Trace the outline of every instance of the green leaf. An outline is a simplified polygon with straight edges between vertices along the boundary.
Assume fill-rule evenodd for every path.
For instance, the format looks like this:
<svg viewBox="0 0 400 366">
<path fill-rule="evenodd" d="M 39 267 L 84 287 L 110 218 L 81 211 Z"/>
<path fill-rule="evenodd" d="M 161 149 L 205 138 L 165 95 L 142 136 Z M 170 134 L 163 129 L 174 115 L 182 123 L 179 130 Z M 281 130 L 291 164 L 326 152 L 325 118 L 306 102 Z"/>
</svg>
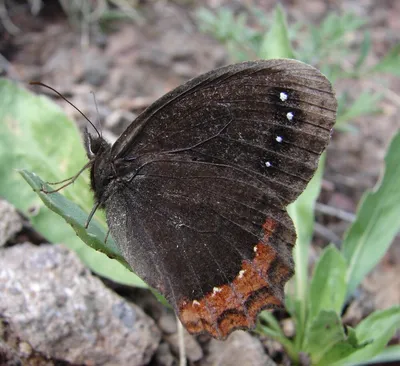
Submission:
<svg viewBox="0 0 400 366">
<path fill-rule="evenodd" d="M 46 206 L 59 215 L 71 226 L 81 240 L 97 252 L 93 252 L 83 251 L 83 258 L 89 266 L 98 269 L 100 263 L 104 262 L 103 256 L 98 256 L 99 253 L 103 253 L 108 257 L 115 260 L 111 267 L 108 266 L 108 260 L 106 260 L 107 267 L 104 267 L 105 274 L 101 269 L 99 274 L 109 277 L 108 271 L 118 269 L 124 276 L 123 283 L 146 288 L 147 286 L 142 280 L 130 271 L 130 268 L 122 256 L 110 235 L 105 243 L 106 232 L 102 226 L 96 219 L 92 219 L 87 230 L 85 226 L 88 214 L 73 202 L 69 200 L 58 192 L 50 193 L 43 193 L 42 188 L 49 192 L 52 188 L 46 184 L 35 174 L 22 170 L 20 172 L 22 176 L 39 196 Z M 118 262 L 122 265 L 126 267 L 126 271 L 119 268 Z"/>
<path fill-rule="evenodd" d="M 341 253 L 333 246 L 328 246 L 323 252 L 315 268 L 311 282 L 309 296 L 309 316 L 308 321 L 312 321 L 322 310 L 331 310 L 339 314 L 340 314 L 346 295 L 346 271 L 347 267 L 346 262 Z"/>
<path fill-rule="evenodd" d="M 38 196 L 21 177 L 17 169 L 26 169 L 37 173 L 51 181 L 59 180 L 72 176 L 84 166 L 87 161 L 78 130 L 75 124 L 69 120 L 58 106 L 45 97 L 38 97 L 8 80 L 0 78 L 0 177 L 0 195 L 10 202 L 31 219 L 33 227 L 52 243 L 62 243 L 77 252 L 79 256 L 92 270 L 101 275 L 121 283 L 135 285 L 144 285 L 134 274 L 118 262 L 91 248 L 82 242 L 75 234 L 71 227 L 65 223 L 63 219 L 48 209 Z M 85 212 L 89 212 L 93 205 L 92 194 L 89 188 L 89 181 L 87 173 L 83 173 L 74 184 L 64 189 L 63 193 L 67 199 L 78 203 Z M 104 232 L 106 231 L 104 215 L 96 215 L 93 222 Z M 99 233 L 99 241 L 104 239 Z M 113 239 L 109 238 L 110 246 Z"/>
<path fill-rule="evenodd" d="M 363 320 L 355 329 L 357 338 L 360 344 L 365 342 L 366 346 L 358 350 L 347 357 L 342 359 L 340 365 L 349 365 L 358 363 L 368 361 L 383 351 L 386 345 L 400 327 L 400 306 L 396 306 L 382 311 L 376 311 Z"/>
<path fill-rule="evenodd" d="M 336 344 L 345 340 L 345 336 L 340 317 L 335 311 L 321 311 L 315 318 L 307 330 L 304 342 L 304 346 L 302 350 L 310 355 L 313 364 L 317 364 L 324 354 Z"/>
<path fill-rule="evenodd" d="M 347 113 L 346 108 L 347 108 L 346 104 L 349 97 L 349 93 L 348 92 L 344 92 L 336 96 L 338 101 L 337 118 L 336 123 L 338 119 L 338 118 L 342 120 L 340 124 L 339 125 L 335 124 L 335 130 L 338 131 L 346 132 L 357 133 L 359 132 L 357 128 L 353 125 L 350 124 L 346 118 L 341 118 L 341 116 L 345 113 Z"/>
<path fill-rule="evenodd" d="M 345 71 L 341 66 L 342 60 L 346 58 L 349 53 L 349 49 L 346 44 L 347 34 L 360 27 L 366 21 L 348 13 L 341 16 L 335 14 L 331 12 L 325 17 L 321 23 L 315 26 L 306 24 L 303 32 L 296 34 L 297 45 L 299 43 L 299 52 L 302 60 L 308 63 L 314 64 L 318 63 L 321 69 L 325 64 L 325 67 L 333 69 L 340 66 L 340 74 L 337 70 L 326 73 L 326 74 L 333 83 L 332 75 L 341 74 Z M 324 73 L 328 70 L 323 70 Z"/>
<path fill-rule="evenodd" d="M 263 311 L 260 315 L 258 324 L 256 329 L 260 334 L 268 336 L 274 339 L 282 344 L 292 360 L 298 360 L 298 354 L 291 340 L 290 340 L 284 335 L 279 323 L 271 312 L 267 311 Z M 264 324 L 267 323 L 267 325 Z"/>
<path fill-rule="evenodd" d="M 288 34 L 286 22 L 286 17 L 283 9 L 279 4 L 275 9 L 274 20 L 271 28 L 265 36 L 262 42 L 259 50 L 258 55 L 261 59 L 286 58 L 294 58 L 294 54 L 291 46 Z"/>
<path fill-rule="evenodd" d="M 358 363 L 355 365 L 366 365 L 379 363 L 379 364 L 392 362 L 396 361 L 400 361 L 400 345 L 396 345 L 392 346 L 389 346 L 386 348 L 381 352 L 370 360 L 362 363 Z"/>
<path fill-rule="evenodd" d="M 368 31 L 364 33 L 364 39 L 361 45 L 360 50 L 360 54 L 354 66 L 355 69 L 358 70 L 361 68 L 365 61 L 370 51 L 371 47 L 371 36 L 369 31 Z"/>
<path fill-rule="evenodd" d="M 58 106 L 45 97 L 38 97 L 21 88 L 17 84 L 5 79 L 0 79 L 0 169 L 2 179 L 0 185 L 0 194 L 29 216 L 29 208 L 39 201 L 14 169 L 27 169 L 35 171 L 45 176 L 47 181 L 57 181 L 72 176 L 84 166 L 87 161 L 85 152 L 82 145 L 79 132 L 75 124 L 69 120 Z M 89 188 L 89 179 L 87 174 L 83 174 L 75 183 L 74 188 L 68 187 L 63 191 L 67 197 L 75 201 L 79 201 L 82 207 L 89 211 L 93 205 L 92 195 Z M 105 228 L 105 222 L 103 218 L 103 224 Z"/>
<path fill-rule="evenodd" d="M 346 327 L 346 328 L 348 336 L 347 338 L 347 342 L 355 348 L 365 347 L 364 346 L 369 343 L 368 342 L 364 342 L 366 343 L 360 345 L 358 341 L 356 332 L 354 328 L 349 326 Z"/>
<path fill-rule="evenodd" d="M 400 70 L 399 66 L 400 62 L 400 44 L 398 44 L 392 48 L 381 61 L 368 71 L 370 72 L 387 73 L 392 74 L 396 76 L 400 76 Z"/>
<path fill-rule="evenodd" d="M 305 190 L 296 201 L 288 206 L 288 212 L 294 223 L 296 229 L 297 237 L 296 244 L 293 251 L 295 264 L 295 275 L 293 280 L 295 285 L 294 295 L 294 299 L 286 299 L 286 301 L 294 304 L 293 311 L 295 311 L 295 318 L 297 332 L 296 336 L 296 340 L 300 345 L 302 341 L 302 335 L 305 329 L 306 313 L 306 304 L 308 297 L 308 254 L 314 227 L 314 205 L 319 195 L 321 184 L 325 159 L 325 154 L 323 154 L 320 160 L 318 169 Z"/>
<path fill-rule="evenodd" d="M 300 360 L 297 352 L 292 342 L 286 337 L 279 332 L 276 331 L 271 328 L 264 325 L 258 324 L 257 328 L 256 330 L 262 335 L 267 336 L 275 340 L 281 344 L 285 349 L 291 360 L 296 361 Z"/>
<path fill-rule="evenodd" d="M 323 357 L 314 365 L 319 366 L 323 366 L 327 365 L 331 366 L 335 365 L 339 366 L 343 366 L 342 360 L 357 351 L 355 347 L 346 341 L 342 341 L 337 343 L 323 355 Z"/>
<path fill-rule="evenodd" d="M 205 8 L 200 8 L 196 13 L 196 15 L 201 31 L 206 32 L 210 32 L 214 31 L 215 27 L 216 15 L 215 17 L 214 13 L 209 10 Z"/>
<path fill-rule="evenodd" d="M 277 332 L 283 336 L 284 336 L 283 332 L 278 321 L 277 321 L 275 317 L 270 311 L 266 310 L 266 311 L 261 312 L 259 316 L 259 320 L 262 322 L 268 323 L 269 328 L 270 328 Z"/>
<path fill-rule="evenodd" d="M 59 193 L 58 192 L 48 193 L 44 193 L 44 191 L 48 192 L 53 189 L 44 182 L 35 174 L 22 169 L 20 173 L 22 176 L 45 204 L 48 207 L 67 221 L 75 231 L 78 236 L 88 245 L 92 248 L 105 254 L 108 256 L 117 260 L 128 267 L 127 263 L 126 263 L 115 244 L 115 243 L 111 237 L 105 244 L 106 232 L 104 229 L 96 220 L 92 219 L 87 230 L 85 224 L 88 217 L 87 213 L 74 203 Z"/>
<path fill-rule="evenodd" d="M 362 116 L 374 114 L 379 112 L 378 102 L 382 99 L 382 93 L 375 93 L 373 94 L 366 91 L 360 94 L 357 99 L 353 102 L 351 106 L 346 109 L 344 107 L 340 112 L 339 110 L 335 126 L 335 128 L 341 128 L 343 124 L 347 123 L 354 119 Z"/>
<path fill-rule="evenodd" d="M 363 365 L 378 362 L 398 360 L 400 355 L 400 347 L 390 347 L 385 350 L 384 347 L 400 327 L 400 307 L 398 306 L 386 310 L 374 312 L 360 323 L 355 330 L 349 327 L 349 333 L 346 341 L 338 342 L 319 360 L 317 364 L 322 366 L 327 365 L 335 366 L 352 365 Z"/>
<path fill-rule="evenodd" d="M 304 303 L 297 298 L 296 297 L 292 288 L 290 287 L 296 282 L 292 279 L 289 283 L 286 284 L 285 291 L 285 308 L 290 315 L 294 323 L 296 331 L 295 336 L 295 341 L 297 349 L 301 349 L 304 336 L 305 332 L 306 324 L 307 309 Z"/>
<path fill-rule="evenodd" d="M 347 278 L 347 295 L 351 294 L 363 279 L 381 259 L 389 247 L 393 239 L 400 229 L 400 191 L 399 187 L 400 177 L 400 130 L 393 139 L 390 145 L 385 158 L 385 169 L 383 178 L 376 186 L 373 192 L 367 192 L 363 197 L 357 213 L 356 220 L 345 235 L 342 252 L 348 263 Z"/>
<path fill-rule="evenodd" d="M 234 20 L 234 15 L 232 11 L 232 10 L 226 8 L 222 8 L 218 15 L 218 22 L 216 23 L 217 29 L 216 28 L 217 33 L 221 39 L 226 40 L 232 38 L 234 29 L 233 25 L 235 21 Z"/>
<path fill-rule="evenodd" d="M 356 334 L 355 330 L 351 327 L 347 327 L 348 334 L 346 341 L 341 341 L 333 345 L 333 347 L 328 350 L 318 362 L 316 365 L 320 366 L 331 365 L 343 366 L 342 360 L 355 352 L 369 344 L 371 342 L 364 342 L 363 344 L 359 344 Z"/>
</svg>

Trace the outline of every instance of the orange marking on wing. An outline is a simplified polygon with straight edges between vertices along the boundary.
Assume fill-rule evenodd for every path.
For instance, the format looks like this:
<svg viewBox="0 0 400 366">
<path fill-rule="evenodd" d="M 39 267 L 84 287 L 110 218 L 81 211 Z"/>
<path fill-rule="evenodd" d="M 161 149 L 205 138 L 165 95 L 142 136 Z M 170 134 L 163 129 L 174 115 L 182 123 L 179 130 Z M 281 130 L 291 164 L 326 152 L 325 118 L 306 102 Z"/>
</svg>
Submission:
<svg viewBox="0 0 400 366">
<path fill-rule="evenodd" d="M 258 243 L 260 244 L 257 244 L 257 250 L 255 258 L 254 257 L 253 263 L 261 273 L 261 274 L 264 278 L 267 277 L 268 271 L 269 268 L 272 262 L 276 259 L 277 255 L 276 251 L 270 246 L 266 245 L 262 243 Z"/>
<path fill-rule="evenodd" d="M 281 307 L 282 305 L 282 300 L 275 296 L 266 292 L 267 293 L 262 293 L 258 294 L 253 298 L 249 302 L 247 308 L 250 315 L 251 315 L 255 320 L 261 309 Z"/>
<path fill-rule="evenodd" d="M 254 259 L 250 260 L 243 260 L 240 271 L 230 284 L 225 284 L 214 289 L 202 298 L 194 301 L 182 301 L 178 306 L 180 319 L 190 333 L 209 332 L 214 338 L 224 339 L 234 330 L 240 328 L 244 329 L 255 327 L 257 314 L 263 309 L 282 306 L 284 283 L 278 282 L 283 278 L 287 279 L 287 274 L 292 271 L 281 261 L 275 264 L 280 275 L 278 279 L 268 279 L 268 272 L 272 263 L 276 262 L 278 257 L 274 248 L 267 244 L 277 226 L 277 222 L 268 218 L 263 225 L 264 234 L 262 239 L 254 248 Z"/>
<path fill-rule="evenodd" d="M 277 225 L 277 222 L 274 220 L 268 217 L 262 226 L 263 230 L 264 228 L 265 234 L 271 235 L 274 231 Z"/>
<path fill-rule="evenodd" d="M 223 315 L 222 319 L 220 319 L 218 323 L 220 331 L 224 336 L 224 338 L 234 329 L 242 329 L 251 328 L 255 326 L 254 319 L 249 319 L 245 313 L 236 312 L 232 313 L 226 312 Z"/>
</svg>

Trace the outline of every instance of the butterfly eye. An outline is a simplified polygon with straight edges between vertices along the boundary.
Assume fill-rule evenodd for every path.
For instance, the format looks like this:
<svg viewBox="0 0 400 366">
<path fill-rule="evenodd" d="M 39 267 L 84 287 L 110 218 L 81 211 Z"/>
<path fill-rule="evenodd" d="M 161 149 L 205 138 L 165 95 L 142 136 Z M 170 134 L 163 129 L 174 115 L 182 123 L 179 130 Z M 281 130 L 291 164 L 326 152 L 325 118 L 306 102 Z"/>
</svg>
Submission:
<svg viewBox="0 0 400 366">
<path fill-rule="evenodd" d="M 101 137 L 94 137 L 86 130 L 85 129 L 84 136 L 84 144 L 87 154 L 90 159 L 94 158 L 99 152 L 104 145 L 107 145 L 106 141 Z"/>
<path fill-rule="evenodd" d="M 95 138 L 91 137 L 90 144 L 90 150 L 93 155 L 99 154 L 98 153 L 101 147 L 101 140 L 99 138 Z"/>
</svg>

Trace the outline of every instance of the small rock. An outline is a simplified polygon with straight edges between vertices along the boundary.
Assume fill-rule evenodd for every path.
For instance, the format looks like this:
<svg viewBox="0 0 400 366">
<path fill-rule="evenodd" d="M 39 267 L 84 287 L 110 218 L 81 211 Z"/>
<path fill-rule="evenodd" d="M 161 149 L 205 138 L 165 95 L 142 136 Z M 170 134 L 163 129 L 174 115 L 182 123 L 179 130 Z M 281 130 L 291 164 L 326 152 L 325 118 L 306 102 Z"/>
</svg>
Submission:
<svg viewBox="0 0 400 366">
<path fill-rule="evenodd" d="M 267 354 L 270 356 L 268 357 L 274 358 L 283 353 L 283 346 L 278 342 L 270 338 L 266 337 L 261 337 L 264 339 L 262 343 L 267 351 Z"/>
<path fill-rule="evenodd" d="M 203 358 L 203 351 L 195 337 L 190 334 L 184 329 L 184 342 L 186 355 L 187 359 L 193 362 L 198 361 Z M 175 333 L 170 335 L 165 336 L 165 340 L 170 344 L 172 352 L 177 355 L 179 355 L 179 333 Z"/>
<path fill-rule="evenodd" d="M 161 316 L 158 320 L 158 325 L 159 327 L 164 333 L 169 334 L 176 333 L 177 331 L 177 319 L 175 313 L 166 309 L 165 310 Z"/>
<path fill-rule="evenodd" d="M 194 74 L 193 67 L 190 65 L 186 63 L 182 62 L 175 62 L 172 67 L 173 72 L 182 77 L 189 78 Z"/>
<path fill-rule="evenodd" d="M 211 340 L 208 346 L 208 353 L 204 360 L 200 362 L 200 366 L 222 366 L 229 365 L 252 366 L 276 366 L 275 362 L 269 358 L 265 352 L 261 343 L 257 338 L 253 337 L 249 333 L 242 331 L 234 331 L 225 341 Z"/>
<path fill-rule="evenodd" d="M 170 348 L 168 344 L 164 342 L 162 342 L 158 348 L 155 357 L 154 356 L 155 364 L 158 366 L 172 366 L 174 363 L 174 357 L 171 352 Z"/>
<path fill-rule="evenodd" d="M 15 208 L 11 204 L 4 200 L 0 200 L 0 247 L 4 246 L 5 243 L 9 240 L 22 229 L 22 219 Z"/>
<path fill-rule="evenodd" d="M 71 363 L 63 360 L 51 358 L 44 354 L 33 349 L 31 345 L 18 337 L 12 324 L 0 314 L 0 364 L 3 366 L 20 366 L 24 365 L 51 366 L 84 366 Z"/>
<path fill-rule="evenodd" d="M 112 112 L 105 118 L 105 122 L 104 124 L 106 128 L 114 130 L 120 128 L 129 124 L 136 118 L 136 115 L 130 112 L 116 109 Z"/>
<path fill-rule="evenodd" d="M 170 55 L 164 50 L 162 50 L 158 48 L 150 48 L 150 47 L 146 49 L 143 49 L 140 53 L 137 58 L 137 62 L 140 64 L 145 64 L 149 65 L 149 64 L 156 67 L 165 68 L 169 67 L 170 63 Z"/>
<path fill-rule="evenodd" d="M 164 312 L 165 306 L 156 298 L 152 292 L 147 289 L 138 288 L 134 288 L 130 293 L 129 300 L 134 302 L 138 306 L 147 314 L 152 318 L 158 320 Z"/>
<path fill-rule="evenodd" d="M 285 335 L 285 336 L 289 338 L 294 336 L 295 334 L 295 326 L 293 321 L 291 318 L 287 318 L 281 321 L 282 330 Z"/>
<path fill-rule="evenodd" d="M 60 245 L 50 245 L 34 246 L 30 244 L 21 244 L 0 251 L 0 314 L 4 314 L 13 324 L 19 337 L 27 342 L 36 350 L 51 357 L 79 364 L 108 365 L 143 365 L 148 363 L 156 351 L 161 335 L 153 320 L 146 315 L 139 307 L 126 301 L 110 290 L 84 266 L 73 252 Z"/>
</svg>

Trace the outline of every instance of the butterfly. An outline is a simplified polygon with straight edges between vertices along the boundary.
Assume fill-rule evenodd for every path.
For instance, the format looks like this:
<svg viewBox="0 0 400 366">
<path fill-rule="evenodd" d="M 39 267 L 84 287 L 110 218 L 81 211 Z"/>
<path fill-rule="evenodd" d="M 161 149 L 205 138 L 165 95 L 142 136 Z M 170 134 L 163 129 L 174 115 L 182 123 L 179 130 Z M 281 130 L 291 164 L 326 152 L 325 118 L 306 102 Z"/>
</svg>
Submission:
<svg viewBox="0 0 400 366">
<path fill-rule="evenodd" d="M 294 273 L 292 250 L 297 238 L 294 227 L 285 207 L 300 195 L 315 172 L 320 157 L 328 143 L 335 120 L 337 103 L 330 83 L 316 68 L 295 60 L 278 59 L 245 62 L 218 68 L 193 79 L 166 94 L 151 105 L 133 121 L 112 146 L 101 137 L 85 133 L 85 146 L 89 160 L 91 185 L 97 206 L 105 209 L 109 228 L 122 254 L 134 272 L 150 285 L 164 295 L 174 308 L 180 320 L 190 333 L 207 333 L 218 339 L 225 339 L 234 329 L 252 329 L 261 310 L 282 307 L 284 297 L 284 285 Z"/>
</svg>

